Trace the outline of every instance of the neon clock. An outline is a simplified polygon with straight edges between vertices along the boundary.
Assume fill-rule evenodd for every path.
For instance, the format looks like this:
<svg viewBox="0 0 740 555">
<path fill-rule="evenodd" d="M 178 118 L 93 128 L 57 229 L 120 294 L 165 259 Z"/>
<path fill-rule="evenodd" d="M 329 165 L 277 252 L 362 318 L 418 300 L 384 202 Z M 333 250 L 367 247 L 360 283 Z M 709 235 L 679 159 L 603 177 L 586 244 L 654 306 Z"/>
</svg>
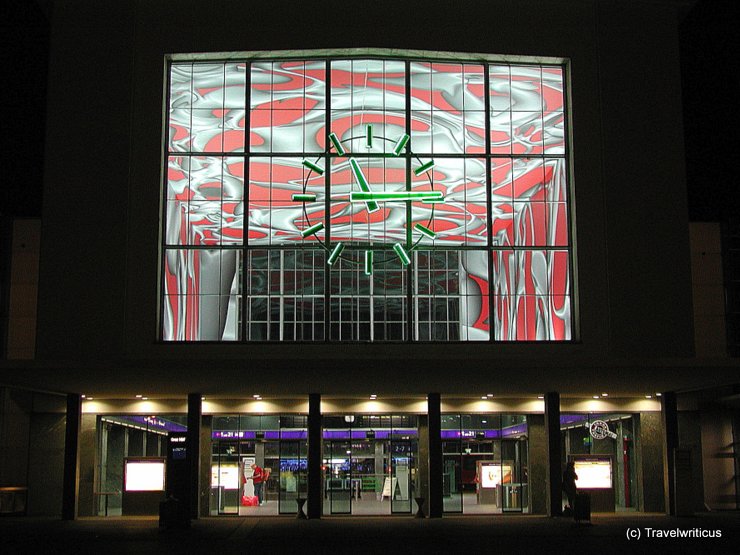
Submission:
<svg viewBox="0 0 740 555">
<path fill-rule="evenodd" d="M 411 263 L 410 253 L 416 249 L 424 238 L 433 240 L 438 236 L 434 229 L 434 204 L 445 202 L 444 192 L 435 189 L 432 173 L 434 160 L 423 161 L 408 148 L 409 135 L 404 133 L 396 139 L 373 135 L 373 125 L 367 125 L 365 135 L 355 136 L 340 140 L 335 133 L 328 134 L 329 145 L 325 154 L 330 154 L 333 148 L 337 159 L 345 158 L 354 180 L 350 192 L 330 196 L 330 200 L 345 200 L 369 215 L 378 212 L 385 202 L 405 202 L 407 215 L 412 213 L 414 201 L 430 205 L 429 217 L 425 224 L 416 223 L 405 241 L 394 241 L 390 249 L 382 249 L 384 255 L 376 258 L 373 246 L 383 241 L 368 241 L 364 248 L 364 274 L 372 275 L 374 265 L 384 265 L 398 259 L 405 267 Z M 429 183 L 429 190 L 411 190 L 409 183 L 403 191 L 378 190 L 367 178 L 358 161 L 361 155 L 355 157 L 348 149 L 348 145 L 362 140 L 368 149 L 372 148 L 374 141 L 384 141 L 393 145 L 392 150 L 385 156 L 399 158 L 405 150 L 409 155 L 409 161 L 418 163 L 412 170 L 416 177 L 426 176 Z M 340 259 L 357 265 L 353 259 L 343 257 L 345 243 L 341 241 L 322 240 L 317 234 L 326 230 L 326 221 L 311 220 L 309 213 L 309 204 L 317 202 L 317 195 L 308 191 L 308 182 L 314 174 L 321 176 L 327 171 L 320 164 L 322 155 L 313 160 L 304 159 L 302 163 L 310 172 L 304 177 L 302 192 L 291 195 L 293 201 L 302 203 L 305 225 L 299 232 L 304 239 L 313 237 L 327 253 L 327 265 L 332 266 Z M 353 247 L 363 247 L 362 243 L 353 240 Z"/>
</svg>

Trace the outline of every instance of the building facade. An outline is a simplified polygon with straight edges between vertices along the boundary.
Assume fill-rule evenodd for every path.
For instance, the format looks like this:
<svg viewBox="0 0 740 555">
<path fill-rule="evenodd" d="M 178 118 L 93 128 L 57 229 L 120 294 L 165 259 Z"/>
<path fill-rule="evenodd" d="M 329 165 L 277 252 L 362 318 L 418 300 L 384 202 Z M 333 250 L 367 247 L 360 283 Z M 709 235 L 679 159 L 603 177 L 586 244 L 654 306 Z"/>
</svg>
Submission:
<svg viewBox="0 0 740 555">
<path fill-rule="evenodd" d="M 66 517 L 149 512 L 176 482 L 193 516 L 295 514 L 302 498 L 309 516 L 382 514 L 506 513 L 558 514 L 562 510 L 561 477 L 565 461 L 574 460 L 597 510 L 681 511 L 686 497 L 699 510 L 708 492 L 702 460 L 737 429 L 732 418 L 737 365 L 725 356 L 695 347 L 694 313 L 683 156 L 677 2 L 470 2 L 458 7 L 409 3 L 348 13 L 347 6 L 183 2 L 178 7 L 148 2 L 58 3 L 54 12 L 35 360 L 7 362 L 4 414 L 45 414 L 51 427 L 65 425 L 64 473 L 54 491 Z M 726 422 L 715 442 L 701 440 L 717 417 Z M 672 480 L 687 449 L 691 477 Z M 29 508 L 42 506 L 28 472 Z M 270 472 L 256 489 L 252 463 Z M 702 476 L 702 492 L 674 485 L 696 482 Z"/>
</svg>

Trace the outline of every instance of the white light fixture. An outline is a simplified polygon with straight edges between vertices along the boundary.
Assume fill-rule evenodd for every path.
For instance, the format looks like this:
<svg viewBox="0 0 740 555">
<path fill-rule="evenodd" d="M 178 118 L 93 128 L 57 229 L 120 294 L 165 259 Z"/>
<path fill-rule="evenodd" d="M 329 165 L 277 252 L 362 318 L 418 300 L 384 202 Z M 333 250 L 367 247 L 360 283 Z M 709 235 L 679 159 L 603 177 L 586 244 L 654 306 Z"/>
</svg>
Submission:
<svg viewBox="0 0 740 555">
<path fill-rule="evenodd" d="M 148 400 L 148 397 L 142 397 L 141 399 L 144 401 Z"/>
<path fill-rule="evenodd" d="M 141 399 L 143 396 L 140 394 L 138 394 L 134 396 L 138 399 Z"/>
<path fill-rule="evenodd" d="M 646 400 L 647 399 L 651 399 L 652 397 L 652 395 L 645 395 Z"/>
<path fill-rule="evenodd" d="M 608 393 L 602 393 L 601 396 L 604 397 L 608 397 Z"/>
<path fill-rule="evenodd" d="M 85 394 L 81 394 L 81 398 L 84 399 L 86 398 L 86 395 Z"/>
<path fill-rule="evenodd" d="M 492 393 L 488 393 L 486 396 L 486 397 L 491 398 L 493 397 L 493 394 Z"/>
<path fill-rule="evenodd" d="M 254 394 L 253 397 L 254 399 L 258 399 L 262 397 L 258 394 Z"/>
<path fill-rule="evenodd" d="M 94 397 L 87 397 L 88 402 L 89 401 L 94 400 Z"/>
<path fill-rule="evenodd" d="M 658 392 L 654 395 L 656 395 L 656 397 L 661 397 L 662 395 L 662 393 Z"/>
<path fill-rule="evenodd" d="M 593 395 L 593 399 L 600 399 L 600 396 L 598 395 Z"/>
<path fill-rule="evenodd" d="M 540 399 L 544 399 L 544 395 L 538 395 L 537 398 Z"/>
<path fill-rule="evenodd" d="M 377 395 L 375 394 L 371 394 L 370 397 L 370 399 L 377 399 Z"/>
<path fill-rule="evenodd" d="M 482 396 L 481 399 L 484 400 L 488 400 L 488 397 L 486 396 Z"/>
</svg>

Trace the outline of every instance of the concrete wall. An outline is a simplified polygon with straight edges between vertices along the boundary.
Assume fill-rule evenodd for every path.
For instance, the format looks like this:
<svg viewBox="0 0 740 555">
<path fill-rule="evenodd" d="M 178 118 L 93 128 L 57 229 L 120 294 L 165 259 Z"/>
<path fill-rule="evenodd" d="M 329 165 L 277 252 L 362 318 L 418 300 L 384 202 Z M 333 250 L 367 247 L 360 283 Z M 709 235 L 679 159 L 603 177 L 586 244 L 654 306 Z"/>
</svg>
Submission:
<svg viewBox="0 0 740 555">
<path fill-rule="evenodd" d="M 65 414 L 55 413 L 34 413 L 31 417 L 29 458 L 28 479 L 29 487 L 28 514 L 36 516 L 60 516 L 62 506 L 62 490 L 64 459 Z"/>
<path fill-rule="evenodd" d="M 720 224 L 708 222 L 691 222 L 690 227 L 690 247 L 695 339 L 695 348 L 697 357 L 727 357 L 727 347 L 725 321 L 725 301 Z"/>
<path fill-rule="evenodd" d="M 703 464 L 703 476 L 706 506 L 711 509 L 737 509 L 732 424 L 732 417 L 729 411 L 706 409 L 701 412 L 701 441 Z"/>
<path fill-rule="evenodd" d="M 166 2 L 105 0 L 93 3 L 72 0 L 55 4 L 50 74 L 38 346 L 39 358 L 56 360 L 179 359 L 237 359 L 264 369 L 268 360 L 293 359 L 302 363 L 261 375 L 266 386 L 291 383 L 313 368 L 312 389 L 354 386 L 341 379 L 349 362 L 377 357 L 385 362 L 377 373 L 377 384 L 392 379 L 396 390 L 418 391 L 420 375 L 428 383 L 420 391 L 444 389 L 450 365 L 461 359 L 478 359 L 468 370 L 471 385 L 490 381 L 490 365 L 513 359 L 552 360 L 558 357 L 574 365 L 617 357 L 683 357 L 692 355 L 690 283 L 679 82 L 677 23 L 672 3 L 524 0 L 516 2 L 471 0 L 463 8 L 440 3 L 400 2 L 364 13 L 362 18 L 314 0 L 300 5 L 284 0 L 267 3 L 183 0 L 175 10 Z M 324 345 L 159 345 L 157 329 L 163 84 L 166 53 L 219 52 L 358 46 L 385 47 L 569 58 L 573 147 L 573 213 L 576 217 L 577 283 L 581 342 L 567 345 L 457 345 L 453 351 L 444 345 L 343 346 L 341 360 L 328 355 Z M 547 372 L 554 384 L 570 384 L 574 374 L 571 366 Z M 599 366 L 593 370 L 593 383 L 609 383 L 614 373 Z M 69 172 L 69 160 L 85 160 L 85 172 Z M 540 376 L 540 367 L 520 371 L 525 378 Z M 115 374 L 102 372 L 97 381 L 116 380 Z"/>
<path fill-rule="evenodd" d="M 28 486 L 28 466 L 30 419 L 30 414 L 32 407 L 32 393 L 8 388 L 0 388 L 0 486 Z"/>
<path fill-rule="evenodd" d="M 640 413 L 637 422 L 635 435 L 638 470 L 637 476 L 639 495 L 637 507 L 639 511 L 650 512 L 665 512 L 665 498 L 663 480 L 663 465 L 662 442 L 663 435 L 660 413 Z"/>
<path fill-rule="evenodd" d="M 41 222 L 36 219 L 18 219 L 13 221 L 11 262 L 9 288 L 7 359 L 33 359 L 35 351 L 36 319 L 37 305 Z"/>
</svg>

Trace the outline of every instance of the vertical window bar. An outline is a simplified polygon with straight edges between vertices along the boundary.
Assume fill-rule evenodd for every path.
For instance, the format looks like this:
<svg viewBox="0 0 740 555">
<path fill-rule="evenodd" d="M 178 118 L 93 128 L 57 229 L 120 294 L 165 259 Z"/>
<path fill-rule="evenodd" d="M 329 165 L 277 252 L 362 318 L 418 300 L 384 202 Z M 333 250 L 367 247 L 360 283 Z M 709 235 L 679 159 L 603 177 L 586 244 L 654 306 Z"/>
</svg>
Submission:
<svg viewBox="0 0 740 555">
<path fill-rule="evenodd" d="M 168 223 L 167 220 L 167 204 L 169 157 L 170 157 L 169 146 L 169 133 L 171 114 L 172 61 L 170 59 L 166 66 L 167 75 L 166 80 L 165 108 L 167 111 L 167 118 L 166 133 L 164 133 L 162 147 L 164 155 L 165 167 L 161 177 L 162 181 L 160 215 L 160 234 L 159 263 L 160 272 L 159 277 L 159 301 L 157 307 L 158 314 L 157 323 L 158 329 L 155 337 L 160 340 L 164 340 L 164 314 L 167 297 L 165 293 L 166 267 L 165 258 L 167 250 L 166 232 Z"/>
<path fill-rule="evenodd" d="M 243 217 L 242 258 L 241 262 L 242 270 L 242 300 L 241 304 L 242 314 L 250 317 L 243 317 L 241 329 L 242 341 L 251 339 L 250 332 L 251 312 L 250 301 L 251 293 L 248 289 L 249 272 L 246 268 L 252 268 L 252 264 L 247 264 L 248 257 L 249 215 L 250 165 L 251 103 L 251 63 L 245 61 L 245 122 L 243 166 L 244 170 L 243 199 Z"/>
<path fill-rule="evenodd" d="M 493 243 L 492 181 L 491 146 L 491 129 L 490 80 L 490 64 L 485 63 L 483 68 L 484 76 L 484 97 L 485 115 L 484 122 L 486 139 L 484 145 L 486 157 L 486 189 L 487 231 L 487 250 L 486 255 L 488 271 L 488 301 L 489 342 L 495 341 L 495 334 L 494 325 L 496 320 L 494 316 L 495 305 L 493 291 L 493 263 L 492 259 L 493 253 L 492 247 Z"/>
<path fill-rule="evenodd" d="M 331 178 L 331 160 L 330 149 L 325 149 L 325 207 L 324 220 L 326 229 L 325 236 L 325 245 L 330 248 L 331 240 L 331 220 L 330 216 L 331 212 L 330 194 Z M 324 341 L 331 341 L 331 276 L 332 268 L 324 263 Z M 325 66 L 325 136 L 331 131 L 331 98 L 332 94 L 331 85 L 331 61 L 327 59 Z"/>
<path fill-rule="evenodd" d="M 405 340 L 410 342 L 414 340 L 413 332 L 414 328 L 413 308 L 414 292 L 412 287 L 413 273 L 419 266 L 412 263 L 401 270 L 406 272 L 406 324 L 405 322 L 406 335 Z M 410 61 L 407 60 L 404 65 L 405 71 L 405 133 L 411 138 L 411 90 Z M 412 220 L 413 202 L 407 202 L 406 219 L 406 244 L 409 252 L 413 244 L 412 241 Z M 411 168 L 411 152 L 412 146 L 410 138 L 409 143 L 404 153 L 404 157 L 406 164 L 406 190 L 410 192 L 412 187 Z M 418 260 L 418 256 L 413 258 Z"/>
</svg>

